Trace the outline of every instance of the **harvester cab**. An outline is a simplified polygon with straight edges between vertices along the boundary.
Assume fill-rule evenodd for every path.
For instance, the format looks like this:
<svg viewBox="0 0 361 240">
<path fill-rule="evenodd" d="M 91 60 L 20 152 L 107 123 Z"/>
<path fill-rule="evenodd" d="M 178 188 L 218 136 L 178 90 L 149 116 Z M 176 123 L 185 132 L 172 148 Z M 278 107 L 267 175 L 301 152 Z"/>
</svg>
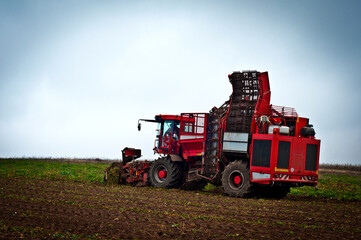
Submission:
<svg viewBox="0 0 361 240">
<path fill-rule="evenodd" d="M 143 119 L 139 119 L 138 124 L 138 130 L 140 130 L 140 121 L 154 122 L 158 123 L 157 132 L 153 150 L 154 150 L 154 153 L 161 154 L 179 154 L 179 136 L 180 120 L 180 116 L 176 115 L 156 115 L 154 120 Z"/>
</svg>

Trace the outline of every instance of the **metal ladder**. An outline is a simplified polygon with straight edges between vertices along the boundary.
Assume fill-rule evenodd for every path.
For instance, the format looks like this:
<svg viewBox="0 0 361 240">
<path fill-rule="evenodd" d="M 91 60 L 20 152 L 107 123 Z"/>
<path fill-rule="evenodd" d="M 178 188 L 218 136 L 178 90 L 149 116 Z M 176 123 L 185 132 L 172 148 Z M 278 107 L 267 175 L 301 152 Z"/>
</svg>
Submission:
<svg viewBox="0 0 361 240">
<path fill-rule="evenodd" d="M 226 113 L 229 107 L 229 101 L 226 101 L 221 107 L 215 110 L 210 112 L 208 116 L 207 125 L 206 132 L 207 130 L 206 137 L 205 155 L 203 159 L 204 160 L 203 164 L 205 168 L 203 169 L 205 170 L 204 175 L 209 177 L 213 177 L 215 173 L 216 175 L 217 169 L 218 160 L 219 142 L 219 132 L 220 122 L 222 118 Z"/>
</svg>

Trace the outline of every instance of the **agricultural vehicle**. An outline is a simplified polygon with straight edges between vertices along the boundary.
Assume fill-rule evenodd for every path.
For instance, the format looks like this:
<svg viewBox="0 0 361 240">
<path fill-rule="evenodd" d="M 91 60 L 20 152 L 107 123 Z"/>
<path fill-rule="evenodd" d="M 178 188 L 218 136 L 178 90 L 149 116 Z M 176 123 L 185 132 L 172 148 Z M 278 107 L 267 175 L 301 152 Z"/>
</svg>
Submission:
<svg viewBox="0 0 361 240">
<path fill-rule="evenodd" d="M 222 185 L 225 193 L 234 197 L 249 197 L 264 193 L 279 198 L 286 196 L 291 187 L 306 186 L 316 186 L 318 179 L 320 140 L 315 138 L 315 132 L 308 118 L 300 117 L 294 108 L 271 105 L 270 100 L 271 95 L 268 76 L 268 72 L 246 71 L 232 73 L 228 77 L 233 89 L 231 96 L 222 106 L 212 108 L 209 113 L 183 113 L 179 115 L 156 115 L 154 119 L 139 119 L 138 124 L 138 130 L 142 129 L 140 121 L 158 123 L 156 138 L 153 151 L 161 156 L 156 161 L 140 161 L 136 160 L 141 154 L 140 149 L 127 148 L 123 149 L 123 162 L 119 164 L 118 181 L 139 186 L 150 185 L 162 188 L 175 188 L 190 183 L 200 183 L 209 182 L 216 185 Z M 115 165 L 107 169 L 106 173 L 110 171 Z"/>
</svg>

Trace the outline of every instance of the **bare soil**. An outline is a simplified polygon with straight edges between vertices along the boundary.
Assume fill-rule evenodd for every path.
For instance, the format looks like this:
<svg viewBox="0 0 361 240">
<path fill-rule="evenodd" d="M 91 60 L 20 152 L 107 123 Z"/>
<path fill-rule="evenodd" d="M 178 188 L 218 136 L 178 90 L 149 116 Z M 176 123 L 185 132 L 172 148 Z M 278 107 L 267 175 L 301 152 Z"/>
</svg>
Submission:
<svg viewBox="0 0 361 240">
<path fill-rule="evenodd" d="M 289 196 L 281 200 L 247 199 L 231 198 L 222 194 L 172 189 L 161 189 L 149 187 L 138 188 L 127 186 L 111 186 L 71 182 L 0 177 L 0 239 L 109 239 L 361 239 L 361 202 L 330 200 Z"/>
</svg>

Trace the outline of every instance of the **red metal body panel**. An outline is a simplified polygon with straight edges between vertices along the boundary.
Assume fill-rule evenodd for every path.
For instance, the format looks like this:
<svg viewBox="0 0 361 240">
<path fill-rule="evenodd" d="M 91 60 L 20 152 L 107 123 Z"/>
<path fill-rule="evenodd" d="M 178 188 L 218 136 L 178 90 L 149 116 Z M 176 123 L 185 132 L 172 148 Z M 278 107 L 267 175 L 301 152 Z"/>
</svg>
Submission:
<svg viewBox="0 0 361 240">
<path fill-rule="evenodd" d="M 141 149 L 136 149 L 127 147 L 122 150 L 122 157 L 123 163 L 126 163 L 136 159 L 140 157 L 141 157 Z"/>
<path fill-rule="evenodd" d="M 257 105 L 255 109 L 255 116 L 259 116 L 264 115 L 269 116 L 271 108 L 270 107 L 270 102 L 271 94 L 270 87 L 269 83 L 268 72 L 263 72 L 261 73 L 260 74 L 259 80 L 260 90 L 260 96 L 257 102 Z"/>
<path fill-rule="evenodd" d="M 309 185 L 316 184 L 318 177 L 319 158 L 320 144 L 320 140 L 312 138 L 294 137 L 275 134 L 253 134 L 251 149 L 251 155 L 250 172 L 251 182 L 255 182 L 263 184 L 271 184 L 272 182 L 303 183 Z M 253 149 L 255 140 L 268 140 L 272 141 L 269 167 L 259 166 L 254 166 L 253 161 L 254 154 Z M 279 168 L 277 167 L 279 152 L 279 145 L 280 141 L 290 143 L 289 165 L 288 168 Z M 317 153 L 316 168 L 313 170 L 306 170 L 306 161 L 307 145 L 309 144 L 317 146 Z"/>
<path fill-rule="evenodd" d="M 164 120 L 180 120 L 180 116 L 178 115 L 164 115 L 160 114 L 155 116 L 156 120 L 158 118 L 160 118 Z"/>
<path fill-rule="evenodd" d="M 301 128 L 307 125 L 308 124 L 308 120 L 309 119 L 305 118 L 298 117 L 297 120 L 296 125 L 295 136 L 300 136 Z"/>
<path fill-rule="evenodd" d="M 263 115 L 269 116 L 271 111 L 270 102 L 271 93 L 270 88 L 268 74 L 268 72 L 262 72 L 264 73 L 260 73 L 259 80 L 259 98 L 258 98 L 253 117 L 252 119 L 251 130 L 252 133 L 256 133 L 256 118 L 257 118 Z"/>
<path fill-rule="evenodd" d="M 182 154 L 184 159 L 188 159 L 189 157 L 200 156 L 204 154 L 206 135 L 207 117 L 207 113 L 182 113 L 181 116 L 180 129 L 179 140 L 179 144 L 182 150 Z"/>
</svg>

